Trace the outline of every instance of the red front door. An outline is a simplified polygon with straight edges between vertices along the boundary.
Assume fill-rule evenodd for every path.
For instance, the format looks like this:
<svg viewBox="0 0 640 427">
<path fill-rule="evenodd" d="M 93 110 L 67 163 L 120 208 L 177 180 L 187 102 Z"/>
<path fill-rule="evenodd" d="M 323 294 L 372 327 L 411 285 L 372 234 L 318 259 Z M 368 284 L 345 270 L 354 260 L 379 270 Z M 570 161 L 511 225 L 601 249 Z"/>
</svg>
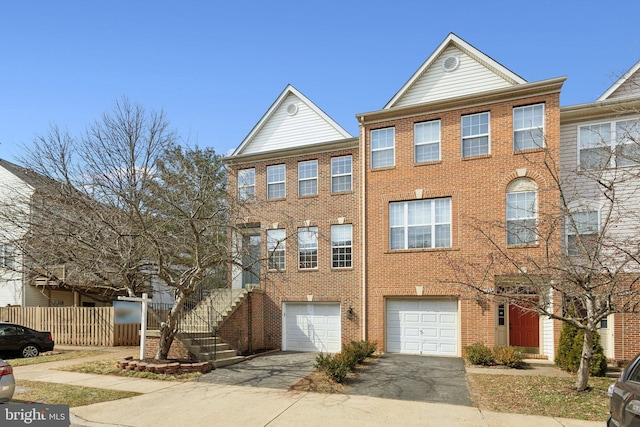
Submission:
<svg viewBox="0 0 640 427">
<path fill-rule="evenodd" d="M 510 304 L 509 309 L 509 346 L 530 347 L 539 347 L 539 318 L 537 313 L 524 310 L 519 307 Z"/>
</svg>

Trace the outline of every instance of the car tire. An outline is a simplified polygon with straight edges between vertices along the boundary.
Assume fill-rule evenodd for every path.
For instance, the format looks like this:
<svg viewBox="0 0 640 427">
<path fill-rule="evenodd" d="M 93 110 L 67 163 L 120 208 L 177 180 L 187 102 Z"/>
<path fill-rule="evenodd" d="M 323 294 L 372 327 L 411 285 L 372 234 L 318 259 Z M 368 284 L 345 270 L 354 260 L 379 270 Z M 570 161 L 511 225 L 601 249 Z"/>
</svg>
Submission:
<svg viewBox="0 0 640 427">
<path fill-rule="evenodd" d="M 27 344 L 29 345 L 24 346 L 20 351 L 21 356 L 25 358 L 35 357 L 39 355 L 39 351 L 40 352 L 38 347 L 32 344 Z"/>
</svg>

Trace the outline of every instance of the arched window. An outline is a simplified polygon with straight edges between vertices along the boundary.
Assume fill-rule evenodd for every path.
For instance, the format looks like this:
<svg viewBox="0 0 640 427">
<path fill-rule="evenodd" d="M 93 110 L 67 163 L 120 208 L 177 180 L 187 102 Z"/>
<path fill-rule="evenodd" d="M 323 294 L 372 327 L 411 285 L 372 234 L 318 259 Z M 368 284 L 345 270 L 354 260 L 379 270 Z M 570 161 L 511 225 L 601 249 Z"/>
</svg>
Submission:
<svg viewBox="0 0 640 427">
<path fill-rule="evenodd" d="M 506 215 L 507 245 L 524 245 L 537 243 L 537 211 L 538 205 L 537 200 L 538 188 L 536 183 L 532 180 L 528 178 L 517 178 L 510 183 L 507 187 L 506 200 Z"/>
</svg>

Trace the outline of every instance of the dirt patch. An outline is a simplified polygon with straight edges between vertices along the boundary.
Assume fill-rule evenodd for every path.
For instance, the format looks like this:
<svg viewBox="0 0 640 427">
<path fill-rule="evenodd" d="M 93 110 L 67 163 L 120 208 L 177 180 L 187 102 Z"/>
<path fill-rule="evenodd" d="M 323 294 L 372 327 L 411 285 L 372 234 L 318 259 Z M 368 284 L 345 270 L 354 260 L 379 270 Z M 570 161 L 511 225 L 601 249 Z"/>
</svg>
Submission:
<svg viewBox="0 0 640 427">
<path fill-rule="evenodd" d="M 332 394 L 344 394 L 346 390 L 359 375 L 376 361 L 377 357 L 376 356 L 365 359 L 362 364 L 357 365 L 355 371 L 348 374 L 343 383 L 337 383 L 322 372 L 316 370 L 289 387 L 289 391 L 308 392 L 314 392 Z"/>
</svg>

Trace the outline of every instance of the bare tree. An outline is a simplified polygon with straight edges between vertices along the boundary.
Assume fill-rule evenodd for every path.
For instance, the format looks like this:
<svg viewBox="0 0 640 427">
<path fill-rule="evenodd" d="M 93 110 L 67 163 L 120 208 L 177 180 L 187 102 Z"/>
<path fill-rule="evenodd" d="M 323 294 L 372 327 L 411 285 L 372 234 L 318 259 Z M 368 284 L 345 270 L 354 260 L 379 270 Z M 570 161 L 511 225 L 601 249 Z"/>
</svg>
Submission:
<svg viewBox="0 0 640 427">
<path fill-rule="evenodd" d="M 477 292 L 488 301 L 505 302 L 572 325 L 584 333 L 583 348 L 575 385 L 576 390 L 587 390 L 595 336 L 601 321 L 613 313 L 640 313 L 640 216 L 638 175 L 640 156 L 636 156 L 639 126 L 636 120 L 625 134 L 625 141 L 630 145 L 616 151 L 608 137 L 593 129 L 593 147 L 583 152 L 582 162 L 578 167 L 560 168 L 557 159 L 547 152 L 542 161 L 530 165 L 544 172 L 551 179 L 547 190 L 559 194 L 558 206 L 538 207 L 534 198 L 524 206 L 507 199 L 507 209 L 516 212 L 511 221 L 491 222 L 467 217 L 468 222 L 490 249 L 488 257 L 454 265 L 455 276 L 454 282 Z M 535 212 L 537 218 L 532 220 L 525 215 L 517 215 L 518 211 Z"/>
<path fill-rule="evenodd" d="M 21 253 L 22 267 L 30 278 L 45 277 L 49 284 L 79 291 L 100 292 L 107 301 L 124 292 L 132 296 L 151 291 L 150 284 L 155 277 L 174 290 L 175 302 L 163 324 L 157 358 L 166 358 L 175 335 L 185 301 L 204 283 L 231 261 L 226 240 L 229 212 L 233 205 L 226 192 L 226 179 L 221 158 L 212 149 L 184 148 L 177 146 L 178 136 L 170 130 L 163 113 L 150 112 L 124 98 L 79 136 L 75 137 L 53 125 L 48 134 L 37 138 L 23 161 L 27 172 L 33 174 L 35 192 L 3 201 L 0 209 L 1 221 L 13 224 L 13 241 Z"/>
</svg>

